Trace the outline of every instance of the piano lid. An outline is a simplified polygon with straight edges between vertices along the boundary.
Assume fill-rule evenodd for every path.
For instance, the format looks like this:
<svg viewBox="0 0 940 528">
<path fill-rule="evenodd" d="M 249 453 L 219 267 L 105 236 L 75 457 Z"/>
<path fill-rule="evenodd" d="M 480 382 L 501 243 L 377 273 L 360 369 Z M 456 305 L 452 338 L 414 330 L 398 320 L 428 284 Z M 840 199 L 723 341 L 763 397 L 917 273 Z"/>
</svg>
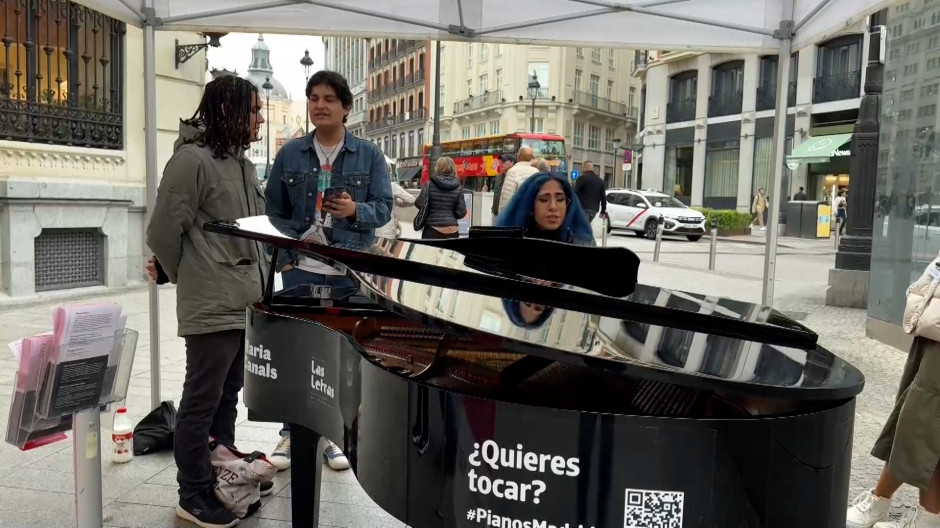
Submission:
<svg viewBox="0 0 940 528">
<path fill-rule="evenodd" d="M 423 314 L 423 321 L 432 326 L 461 333 L 481 331 L 504 339 L 500 348 L 575 364 L 588 365 L 623 374 L 703 389 L 807 400 L 836 400 L 856 396 L 862 389 L 865 377 L 855 367 L 817 345 L 807 349 L 762 343 L 754 340 L 725 337 L 668 326 L 653 325 L 614 317 L 600 316 L 587 311 L 571 310 L 396 279 L 374 274 L 354 274 L 360 282 L 361 291 L 377 303 L 396 313 Z M 785 317 L 777 312 L 754 304 L 642 285 L 628 299 L 636 303 L 716 316 L 741 321 L 774 321 Z M 433 248 L 410 245 L 411 253 L 434 252 Z"/>
<path fill-rule="evenodd" d="M 458 251 L 460 240 L 453 240 L 449 250 L 416 240 L 393 240 L 337 229 L 312 228 L 301 232 L 296 224 L 266 215 L 205 224 L 205 230 L 261 241 L 280 248 L 296 250 L 328 263 L 341 263 L 358 274 L 369 274 L 503 299 L 514 306 L 521 306 L 518 313 L 507 314 L 520 320 L 535 317 L 529 311 L 529 305 L 543 306 L 629 321 L 635 324 L 657 326 L 739 340 L 811 350 L 816 348 L 817 335 L 802 325 L 769 308 L 742 303 L 748 310 L 704 310 L 699 307 L 682 303 L 662 304 L 635 300 L 634 295 L 620 298 L 603 295 L 558 280 L 554 277 L 539 276 L 545 269 L 541 262 L 529 269 L 518 263 L 499 270 L 500 261 L 491 254 Z M 571 252 L 578 253 L 580 261 L 596 261 L 596 255 L 611 249 L 581 247 L 540 240 L 516 239 L 511 242 L 522 247 L 542 247 L 532 254 L 546 255 L 545 247 L 556 250 L 558 261 L 571 261 Z M 568 271 L 575 279 L 584 273 L 571 266 Z M 745 318 L 733 315 L 743 311 L 751 315 Z M 609 280 L 624 280 L 622 276 L 615 274 Z M 696 298 L 693 294 L 682 293 L 685 297 Z M 467 328 L 480 328 L 476 323 Z"/>
</svg>

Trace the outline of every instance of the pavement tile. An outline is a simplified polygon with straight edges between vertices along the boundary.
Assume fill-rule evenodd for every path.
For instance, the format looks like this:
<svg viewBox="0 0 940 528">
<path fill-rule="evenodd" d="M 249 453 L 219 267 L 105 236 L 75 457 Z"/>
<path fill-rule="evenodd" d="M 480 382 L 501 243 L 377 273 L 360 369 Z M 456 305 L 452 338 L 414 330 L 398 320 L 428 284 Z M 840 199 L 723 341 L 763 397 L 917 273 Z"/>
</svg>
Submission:
<svg viewBox="0 0 940 528">
<path fill-rule="evenodd" d="M 178 519 L 175 514 L 175 507 L 167 507 L 119 502 L 113 502 L 103 508 L 103 522 L 115 527 L 126 528 L 158 528 L 177 527 L 193 528 L 192 524 Z"/>
<path fill-rule="evenodd" d="M 48 491 L 3 487 L 0 496 L 0 528 L 64 528 L 73 522 L 73 495 L 69 493 L 60 493 Z"/>
</svg>

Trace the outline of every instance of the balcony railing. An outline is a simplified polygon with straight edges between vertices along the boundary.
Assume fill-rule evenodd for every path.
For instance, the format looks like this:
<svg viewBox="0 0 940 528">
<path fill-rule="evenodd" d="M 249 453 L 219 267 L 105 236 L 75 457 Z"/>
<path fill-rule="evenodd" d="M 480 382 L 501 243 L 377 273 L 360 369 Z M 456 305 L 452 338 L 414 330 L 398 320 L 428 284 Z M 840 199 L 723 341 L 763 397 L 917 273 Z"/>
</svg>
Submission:
<svg viewBox="0 0 940 528">
<path fill-rule="evenodd" d="M 696 100 L 692 98 L 669 101 L 667 104 L 667 123 L 690 121 L 695 120 L 696 106 Z"/>
<path fill-rule="evenodd" d="M 424 70 L 423 68 L 415 71 L 405 76 L 405 85 L 417 84 L 418 83 L 423 83 L 425 79 Z"/>
<path fill-rule="evenodd" d="M 771 110 L 776 107 L 776 86 L 759 86 L 757 92 L 756 111 Z M 793 107 L 796 103 L 796 91 L 797 85 L 795 81 L 791 81 L 788 85 L 788 98 L 787 103 L 788 107 Z"/>
<path fill-rule="evenodd" d="M 636 50 L 635 53 L 633 68 L 631 75 L 635 74 L 639 71 L 646 68 L 648 64 L 649 60 L 649 52 L 641 50 Z"/>
<path fill-rule="evenodd" d="M 604 112 L 615 114 L 619 116 L 627 115 L 628 112 L 626 103 L 618 102 L 589 92 L 579 91 L 574 92 L 573 103 L 580 106 L 586 106 Z"/>
<path fill-rule="evenodd" d="M 471 97 L 454 103 L 454 115 L 496 106 L 503 102 L 501 91 L 495 91 Z"/>
<path fill-rule="evenodd" d="M 854 71 L 835 75 L 816 77 L 813 84 L 813 103 L 820 103 L 843 100 L 859 98 L 861 94 L 861 70 Z"/>
<path fill-rule="evenodd" d="M 723 94 L 711 95 L 708 100 L 709 105 L 708 110 L 708 117 L 714 117 L 738 114 L 742 112 L 743 96 L 743 92 L 732 92 Z"/>
<path fill-rule="evenodd" d="M 387 116 L 376 121 L 367 124 L 366 128 L 367 132 L 372 132 L 388 128 L 392 128 L 401 125 L 424 121 L 426 112 L 424 108 L 420 108 L 416 110 L 392 116 Z"/>
<path fill-rule="evenodd" d="M 0 42 L 0 57 L 6 56 L 7 67 L 0 70 L 0 129 L 0 139 L 96 148 L 123 149 L 124 34 L 126 24 L 77 4 L 55 0 L 21 0 L 7 3 L 19 7 L 7 9 L 4 2 L 0 2 L 0 10 L 8 17 L 7 26 L 24 30 L 8 32 Z M 59 32 L 48 28 L 63 28 Z"/>
</svg>

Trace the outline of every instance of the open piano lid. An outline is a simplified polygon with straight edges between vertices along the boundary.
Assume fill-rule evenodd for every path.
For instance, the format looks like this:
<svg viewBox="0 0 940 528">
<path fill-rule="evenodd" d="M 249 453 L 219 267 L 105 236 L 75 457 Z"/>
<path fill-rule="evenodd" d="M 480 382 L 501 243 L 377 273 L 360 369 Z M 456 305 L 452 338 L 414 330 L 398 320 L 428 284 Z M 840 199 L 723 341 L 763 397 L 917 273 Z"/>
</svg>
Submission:
<svg viewBox="0 0 940 528">
<path fill-rule="evenodd" d="M 750 303 L 635 284 L 639 259 L 626 248 L 592 248 L 528 239 L 455 240 L 443 245 L 408 239 L 393 240 L 336 230 L 313 228 L 302 233 L 281 219 L 260 216 L 206 224 L 206 230 L 263 242 L 282 249 L 292 249 L 330 263 L 335 261 L 348 267 L 363 293 L 388 309 L 430 322 L 434 326 L 484 332 L 509 340 L 517 351 L 569 361 L 572 354 L 603 369 L 633 371 L 637 367 L 682 375 L 705 385 L 739 383 L 782 397 L 802 388 L 803 397 L 831 399 L 853 396 L 861 391 L 865 379 L 856 368 L 816 345 L 817 334 L 775 310 Z M 545 279 L 544 255 L 550 250 L 556 254 L 556 261 L 593 262 L 604 260 L 619 266 L 617 293 L 627 290 L 633 293 L 623 298 L 591 292 L 579 279 L 586 275 L 575 266 L 555 266 L 580 285 L 561 284 L 558 275 Z M 534 266 L 517 263 L 499 268 L 499 253 L 506 250 L 508 243 L 517 246 L 511 253 L 538 255 Z"/>
</svg>

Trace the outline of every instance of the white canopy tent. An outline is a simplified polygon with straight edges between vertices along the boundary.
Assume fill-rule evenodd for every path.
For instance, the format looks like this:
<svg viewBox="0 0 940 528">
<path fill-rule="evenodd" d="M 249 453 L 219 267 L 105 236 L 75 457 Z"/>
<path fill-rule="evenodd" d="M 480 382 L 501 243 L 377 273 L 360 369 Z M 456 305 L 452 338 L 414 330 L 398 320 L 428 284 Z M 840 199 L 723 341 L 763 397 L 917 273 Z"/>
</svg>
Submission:
<svg viewBox="0 0 940 528">
<path fill-rule="evenodd" d="M 778 87 L 789 85 L 790 52 L 820 41 L 893 2 L 889 0 L 624 0 L 619 2 L 603 0 L 233 0 L 76 0 L 81 4 L 144 29 L 144 48 L 147 208 L 148 221 L 155 201 L 158 178 L 156 162 L 156 123 L 154 30 L 209 32 L 253 32 L 516 43 L 561 46 L 588 46 L 668 50 L 686 49 L 717 52 L 747 51 L 778 54 Z M 774 153 L 773 196 L 781 197 L 787 89 L 777 89 Z M 159 309 L 156 286 L 150 288 L 151 343 L 151 394 L 154 407 L 160 403 Z M 779 209 L 773 206 L 770 213 L 765 256 L 763 303 L 772 303 Z"/>
</svg>

